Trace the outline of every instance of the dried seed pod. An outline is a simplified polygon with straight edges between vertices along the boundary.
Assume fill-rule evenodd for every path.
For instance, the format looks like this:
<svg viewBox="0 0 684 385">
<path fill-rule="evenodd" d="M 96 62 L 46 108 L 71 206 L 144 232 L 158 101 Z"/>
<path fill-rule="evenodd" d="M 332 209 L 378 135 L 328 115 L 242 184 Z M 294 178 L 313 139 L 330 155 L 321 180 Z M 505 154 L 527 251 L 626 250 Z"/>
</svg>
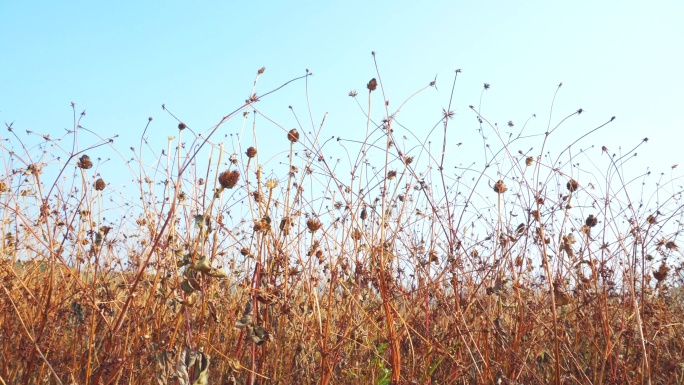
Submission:
<svg viewBox="0 0 684 385">
<path fill-rule="evenodd" d="M 250 147 L 246 150 L 246 154 L 248 158 L 253 158 L 256 156 L 257 152 L 256 148 L 254 147 Z"/>
<path fill-rule="evenodd" d="M 571 192 L 573 192 L 579 189 L 579 183 L 573 179 L 570 179 L 567 183 L 566 185 L 567 189 Z"/>
<path fill-rule="evenodd" d="M 372 78 L 367 84 L 367 89 L 368 87 L 369 91 L 373 91 L 376 90 L 377 86 L 377 82 L 376 78 Z"/>
<path fill-rule="evenodd" d="M 101 178 L 100 178 L 95 181 L 94 186 L 95 190 L 100 191 L 104 190 L 105 186 L 105 181 Z"/>
<path fill-rule="evenodd" d="M 225 171 L 219 175 L 219 183 L 223 188 L 230 189 L 234 188 L 237 183 L 239 179 L 240 175 L 239 171 L 235 170 L 230 171 Z"/>
<path fill-rule="evenodd" d="M 0 181 L 0 192 L 7 192 L 9 190 L 8 186 L 4 181 Z"/>
<path fill-rule="evenodd" d="M 389 171 L 388 171 L 387 175 L 387 179 L 391 180 L 395 178 L 397 174 L 397 172 L 393 170 Z"/>
<path fill-rule="evenodd" d="M 666 262 L 662 262 L 658 270 L 657 270 L 652 273 L 655 279 L 659 282 L 664 281 L 662 280 L 666 279 L 670 269 L 669 268 L 665 263 Z"/>
<path fill-rule="evenodd" d="M 361 212 L 360 214 L 360 218 L 361 220 L 365 220 L 367 217 L 367 211 L 365 207 L 364 207 Z"/>
<path fill-rule="evenodd" d="M 183 130 L 188 127 L 187 126 L 185 123 L 181 122 L 178 125 L 178 129 L 182 131 Z"/>
<path fill-rule="evenodd" d="M 311 218 L 309 219 L 308 219 L 306 223 L 308 230 L 312 233 L 314 233 L 322 227 L 322 223 L 315 219 Z"/>
<path fill-rule="evenodd" d="M 88 155 L 83 155 L 79 158 L 79 162 L 77 164 L 78 167 L 82 169 L 90 169 L 93 165 L 93 164 Z"/>
<path fill-rule="evenodd" d="M 501 180 L 500 180 L 496 182 L 493 188 L 493 190 L 499 194 L 502 194 L 508 190 L 503 181 Z"/>
<path fill-rule="evenodd" d="M 585 223 L 586 225 L 590 227 L 594 227 L 596 226 L 598 222 L 597 218 L 593 215 L 589 215 L 586 220 Z"/>
<path fill-rule="evenodd" d="M 530 166 L 532 165 L 534 160 L 533 158 L 534 157 L 528 156 L 525 161 L 526 166 Z"/>
<path fill-rule="evenodd" d="M 295 143 L 299 140 L 299 134 L 297 130 L 295 129 L 291 129 L 288 133 L 287 137 L 290 142 Z"/>
</svg>

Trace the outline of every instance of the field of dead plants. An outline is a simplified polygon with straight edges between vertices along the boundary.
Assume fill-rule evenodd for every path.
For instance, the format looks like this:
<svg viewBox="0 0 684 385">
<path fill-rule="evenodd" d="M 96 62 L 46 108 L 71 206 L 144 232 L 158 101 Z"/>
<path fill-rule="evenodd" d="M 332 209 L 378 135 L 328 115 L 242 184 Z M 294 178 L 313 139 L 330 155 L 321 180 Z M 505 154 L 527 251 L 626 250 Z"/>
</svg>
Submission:
<svg viewBox="0 0 684 385">
<path fill-rule="evenodd" d="M 56 137 L 6 123 L 1 142 L 4 171 L 0 182 L 3 237 L 0 259 L 0 384 L 671 384 L 684 382 L 684 309 L 680 239 L 683 215 L 681 178 L 628 173 L 636 167 L 633 153 L 647 138 L 621 154 L 589 144 L 593 132 L 615 122 L 611 117 L 576 134 L 574 142 L 553 143 L 568 121 L 581 119 L 582 109 L 552 113 L 548 123 L 509 122 L 500 125 L 453 95 L 462 71 L 455 70 L 451 92 L 441 116 L 430 117 L 430 142 L 402 124 L 402 108 L 413 100 L 390 104 L 385 97 L 380 70 L 349 92 L 349 102 L 359 107 L 354 137 L 306 109 L 290 108 L 291 120 L 275 119 L 260 109 L 262 100 L 277 97 L 278 89 L 258 93 L 259 70 L 249 97 L 207 130 L 194 127 L 163 105 L 168 139 L 163 149 L 150 142 L 150 132 L 159 119 L 141 125 L 139 143 L 127 143 L 88 127 L 86 115 L 73 104 L 73 126 Z M 461 145 L 450 139 L 454 129 L 477 131 L 480 140 L 462 145 L 480 148 L 481 159 L 458 160 Z M 472 114 L 468 127 L 454 127 L 452 118 L 457 105 L 461 114 Z M 312 87 L 308 73 L 286 83 L 282 87 Z M 415 95 L 431 91 L 437 84 L 428 81 Z M 238 135 L 223 135 L 227 125 L 237 128 Z"/>
</svg>

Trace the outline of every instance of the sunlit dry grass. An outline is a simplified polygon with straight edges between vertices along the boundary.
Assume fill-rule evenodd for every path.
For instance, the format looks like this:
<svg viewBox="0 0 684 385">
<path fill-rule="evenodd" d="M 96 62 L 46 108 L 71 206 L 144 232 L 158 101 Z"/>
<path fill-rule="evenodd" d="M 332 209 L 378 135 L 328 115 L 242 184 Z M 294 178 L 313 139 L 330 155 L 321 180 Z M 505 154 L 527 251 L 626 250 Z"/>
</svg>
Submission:
<svg viewBox="0 0 684 385">
<path fill-rule="evenodd" d="M 447 133 L 453 123 L 452 97 L 433 129 L 439 148 L 429 148 L 424 137 L 418 146 L 405 148 L 398 132 L 413 132 L 401 124 L 401 110 L 388 109 L 379 70 L 362 92 L 350 91 L 350 102 L 358 104 L 361 139 L 342 135 L 324 139 L 325 121 L 290 128 L 259 109 L 259 102 L 272 93 L 256 93 L 261 68 L 245 103 L 202 133 L 163 107 L 178 123 L 162 152 L 149 141 L 150 118 L 138 144 L 127 154 L 112 141 L 84 127 L 85 114 L 74 113 L 73 128 L 58 139 L 9 126 L 1 146 L 5 169 L 0 186 L 4 241 L 0 263 L 0 383 L 101 384 L 246 384 L 459 384 L 482 383 L 523 384 L 601 384 L 682 383 L 684 376 L 682 261 L 678 246 L 683 212 L 680 179 L 651 181 L 649 174 L 628 181 L 624 171 L 633 157 L 614 155 L 606 148 L 589 156 L 579 141 L 604 125 L 589 127 L 554 155 L 546 148 L 568 119 L 580 119 L 581 108 L 549 124 L 544 135 L 528 137 L 510 120 L 505 134 L 473 105 L 469 107 L 481 135 L 482 159 L 453 167 L 446 148 L 453 148 Z M 265 124 L 281 148 L 262 151 L 257 144 Z M 239 136 L 220 138 L 216 133 L 229 123 L 241 127 Z M 537 151 L 514 151 L 523 140 L 534 140 Z M 130 173 L 135 184 L 122 189 L 122 172 Z M 436 85 L 434 80 L 415 93 L 428 92 Z M 294 122 L 306 121 L 300 115 L 291 107 Z M 310 81 L 308 74 L 285 84 Z M 125 166 L 108 166 L 122 159 Z"/>
</svg>

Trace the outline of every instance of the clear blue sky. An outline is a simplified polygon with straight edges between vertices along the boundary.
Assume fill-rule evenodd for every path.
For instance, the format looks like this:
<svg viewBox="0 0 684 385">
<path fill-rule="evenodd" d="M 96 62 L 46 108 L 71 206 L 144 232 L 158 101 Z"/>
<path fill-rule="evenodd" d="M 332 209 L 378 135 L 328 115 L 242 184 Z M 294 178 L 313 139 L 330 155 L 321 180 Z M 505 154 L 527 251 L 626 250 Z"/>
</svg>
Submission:
<svg viewBox="0 0 684 385">
<path fill-rule="evenodd" d="M 677 1 L 622 1 L 370 1 L 192 2 L 170 1 L 4 1 L 0 3 L 0 119 L 19 129 L 57 135 L 71 125 L 70 101 L 88 112 L 84 125 L 105 135 L 122 134 L 116 145 L 123 152 L 137 143 L 149 115 L 155 118 L 149 133 L 160 138 L 159 149 L 168 135 L 176 135 L 175 122 L 160 109 L 163 102 L 195 131 L 203 132 L 247 98 L 257 69 L 267 67 L 257 89 L 262 93 L 311 69 L 310 92 L 315 123 L 328 111 L 325 136 L 363 132 L 366 123 L 353 100 L 346 95 L 352 88 L 365 95 L 365 83 L 376 75 L 370 52 L 377 51 L 381 75 L 392 107 L 437 76 L 438 91 L 430 90 L 408 105 L 400 117 L 422 138 L 437 120 L 447 103 L 454 69 L 461 68 L 454 102 L 455 118 L 449 142 L 465 142 L 459 153 L 453 147 L 448 155 L 458 164 L 471 146 L 482 152 L 468 104 L 478 104 L 483 82 L 493 85 L 484 97 L 483 114 L 503 127 L 509 119 L 521 125 L 532 113 L 539 114 L 528 129 L 537 133 L 545 131 L 551 100 L 557 84 L 563 82 L 554 111 L 554 122 L 581 107 L 587 112 L 566 125 L 559 138 L 570 141 L 616 115 L 616 121 L 579 144 L 578 149 L 594 145 L 597 158 L 603 144 L 616 153 L 619 146 L 629 150 L 645 136 L 651 140 L 639 153 L 640 161 L 632 163 L 641 172 L 647 166 L 669 173 L 671 164 L 683 164 L 684 120 L 682 109 L 684 82 L 684 3 Z M 291 105 L 306 118 L 302 81 L 262 102 L 285 127 L 296 126 L 286 106 Z M 271 132 L 259 133 L 260 148 L 274 143 L 283 148 L 282 133 L 271 127 L 278 141 L 273 143 Z M 238 132 L 239 122 L 225 126 L 225 132 Z"/>
</svg>

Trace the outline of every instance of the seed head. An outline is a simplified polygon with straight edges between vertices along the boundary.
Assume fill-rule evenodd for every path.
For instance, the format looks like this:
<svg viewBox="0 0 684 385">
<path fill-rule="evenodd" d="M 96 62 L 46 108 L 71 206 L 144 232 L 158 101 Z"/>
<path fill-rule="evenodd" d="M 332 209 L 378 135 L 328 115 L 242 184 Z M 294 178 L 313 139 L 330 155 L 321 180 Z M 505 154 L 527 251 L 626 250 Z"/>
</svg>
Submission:
<svg viewBox="0 0 684 385">
<path fill-rule="evenodd" d="M 662 280 L 666 279 L 670 269 L 669 268 L 665 263 L 666 262 L 662 262 L 657 271 L 653 271 L 653 275 L 655 279 L 659 282 L 664 281 Z"/>
<path fill-rule="evenodd" d="M 271 189 L 275 189 L 278 185 L 278 180 L 274 179 L 270 179 L 266 181 L 266 188 Z"/>
<path fill-rule="evenodd" d="M 508 190 L 503 181 L 502 180 L 498 180 L 500 181 L 496 182 L 493 188 L 493 190 L 499 194 L 502 194 Z"/>
<path fill-rule="evenodd" d="M 590 227 L 594 227 L 596 226 L 598 222 L 597 218 L 593 215 L 589 215 L 586 220 L 585 223 L 586 225 Z"/>
<path fill-rule="evenodd" d="M 94 186 L 95 190 L 100 191 L 104 190 L 105 186 L 105 181 L 101 178 L 100 178 L 95 181 Z"/>
<path fill-rule="evenodd" d="M 367 87 L 370 90 L 368 91 L 372 91 L 376 90 L 377 86 L 377 80 L 374 78 L 373 78 L 368 82 Z"/>
<path fill-rule="evenodd" d="M 178 129 L 182 131 L 183 130 L 188 127 L 187 126 L 185 123 L 182 122 L 178 124 Z"/>
<path fill-rule="evenodd" d="M 249 147 L 246 152 L 247 157 L 249 158 L 253 158 L 256 156 L 257 152 L 256 148 L 254 147 Z"/>
<path fill-rule="evenodd" d="M 398 173 L 394 170 L 389 170 L 387 174 L 387 179 L 391 180 L 395 178 L 397 174 Z"/>
<path fill-rule="evenodd" d="M 306 224 L 308 229 L 311 233 L 314 233 L 322 227 L 322 223 L 315 219 L 311 218 L 309 219 L 308 219 Z"/>
<path fill-rule="evenodd" d="M 91 168 L 93 164 L 89 157 L 89 156 L 84 154 L 84 155 L 80 157 L 77 166 L 82 169 L 89 169 Z"/>
<path fill-rule="evenodd" d="M 295 143 L 299 140 L 299 134 L 297 130 L 295 129 L 293 129 L 288 132 L 288 136 L 287 137 L 290 142 Z"/>
<path fill-rule="evenodd" d="M 8 186 L 4 181 L 0 181 L 0 192 L 7 192 L 9 190 Z"/>
<path fill-rule="evenodd" d="M 534 160 L 532 156 L 528 156 L 525 161 L 526 166 L 530 166 L 532 165 Z"/>
<path fill-rule="evenodd" d="M 225 171 L 219 175 L 219 182 L 222 187 L 226 189 L 233 189 L 239 180 L 240 174 L 236 169 L 231 171 Z"/>
<path fill-rule="evenodd" d="M 572 192 L 576 191 L 579 187 L 579 183 L 573 179 L 569 179 L 571 180 L 567 182 L 566 186 L 569 191 Z"/>
</svg>

